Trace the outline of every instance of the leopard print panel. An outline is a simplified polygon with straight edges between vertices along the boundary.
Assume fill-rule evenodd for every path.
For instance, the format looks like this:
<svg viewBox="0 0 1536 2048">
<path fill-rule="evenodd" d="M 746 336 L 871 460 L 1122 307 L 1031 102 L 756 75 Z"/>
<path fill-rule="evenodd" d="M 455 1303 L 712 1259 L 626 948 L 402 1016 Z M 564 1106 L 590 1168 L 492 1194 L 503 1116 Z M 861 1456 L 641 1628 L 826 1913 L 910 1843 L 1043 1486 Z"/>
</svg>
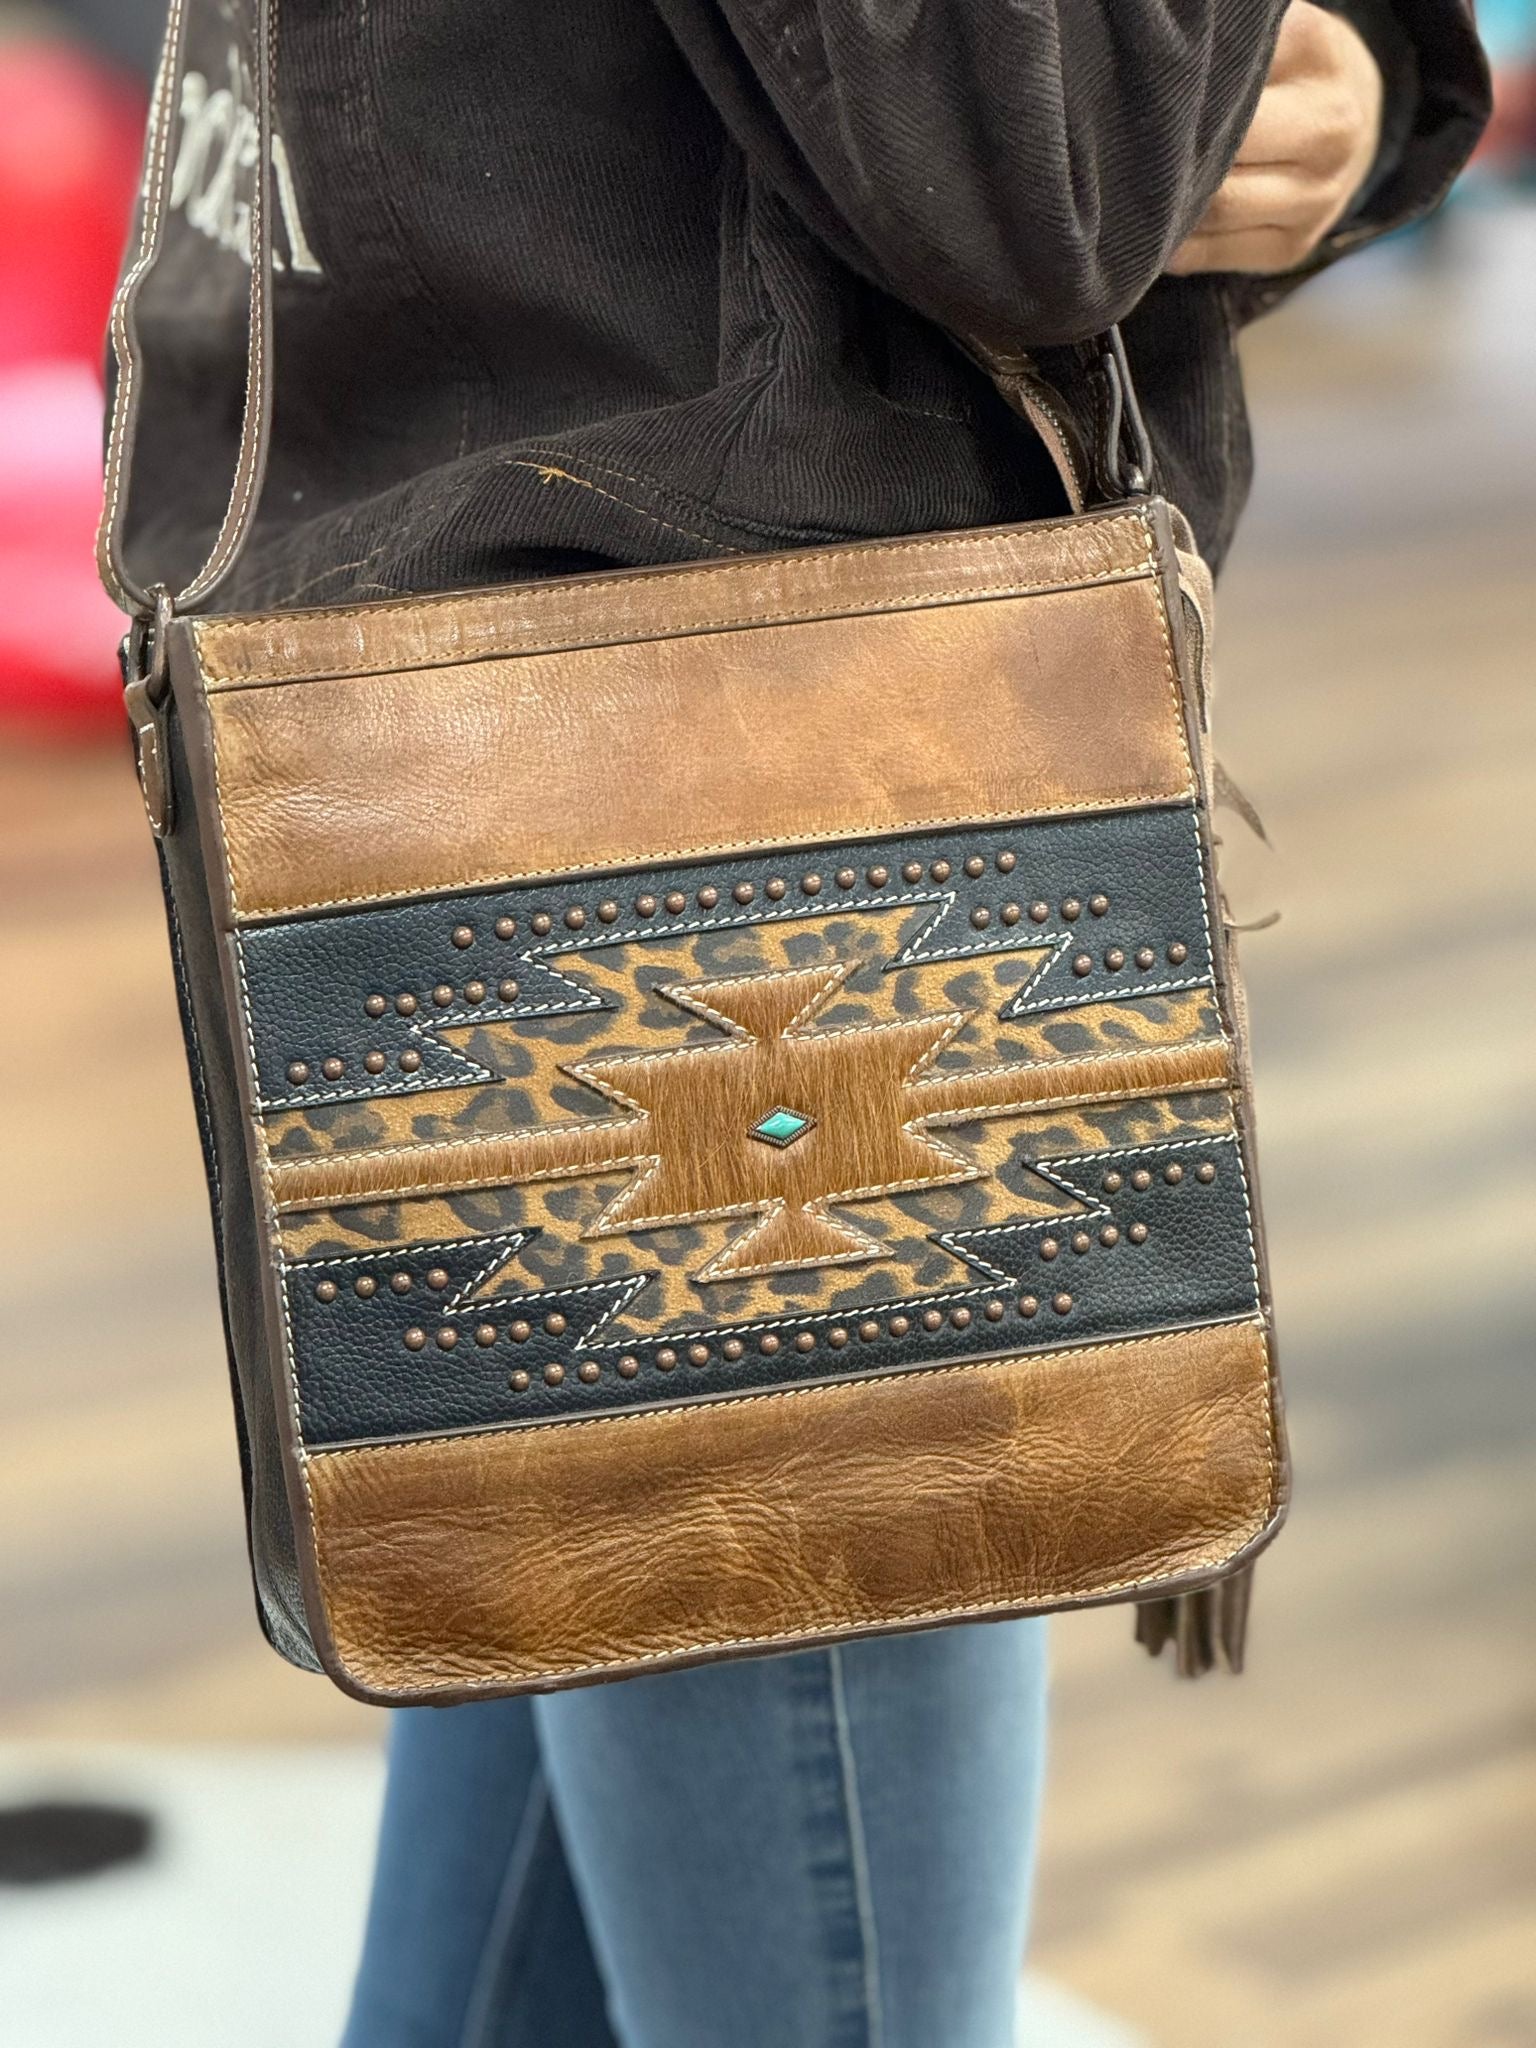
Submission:
<svg viewBox="0 0 1536 2048">
<path fill-rule="evenodd" d="M 1117 820 L 1072 821 L 817 853 L 801 872 L 611 878 L 592 903 L 565 904 L 551 885 L 259 929 L 244 938 L 267 1145 L 281 1201 L 280 1239 L 306 1440 L 319 1444 L 518 1423 L 963 1355 L 1244 1312 L 1257 1286 L 1224 1032 L 1211 981 L 1207 913 L 1190 812 L 1169 810 Z M 840 1086 L 868 1088 L 875 1058 L 892 1105 L 890 1128 L 844 1130 Z M 1161 1057 L 1207 1047 L 1216 1063 L 1207 1085 L 1157 1086 Z M 781 1166 L 757 1139 L 749 1102 L 794 1123 Z M 799 1170 L 807 1195 L 776 1220 L 768 1190 Z M 1199 1207 L 1220 1255 L 1191 1263 L 1187 1237 Z M 1030 1094 L 1044 1069 L 1071 1080 L 1063 1100 Z M 408 974 L 395 961 L 405 941 L 430 957 Z M 400 1192 L 372 1199 L 378 1172 L 398 1173 Z M 516 1164 L 530 1136 L 542 1147 L 529 1172 Z M 667 1177 L 692 1190 L 681 1215 Z M 470 956 L 450 983 L 449 947 Z M 757 1232 L 774 1254 L 739 1250 Z"/>
</svg>

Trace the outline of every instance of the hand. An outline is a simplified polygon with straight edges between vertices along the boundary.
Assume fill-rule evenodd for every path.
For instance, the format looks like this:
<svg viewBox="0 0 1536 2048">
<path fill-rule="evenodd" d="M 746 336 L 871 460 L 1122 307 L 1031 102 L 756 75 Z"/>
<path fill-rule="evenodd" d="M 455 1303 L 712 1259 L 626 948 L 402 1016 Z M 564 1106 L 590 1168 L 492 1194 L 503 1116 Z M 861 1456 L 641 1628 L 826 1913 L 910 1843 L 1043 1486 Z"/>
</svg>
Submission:
<svg viewBox="0 0 1536 2048">
<path fill-rule="evenodd" d="M 1279 273 L 1302 263 L 1345 214 L 1368 175 L 1379 145 L 1384 84 L 1374 57 L 1353 25 L 1307 0 L 1293 0 L 1283 19 L 1271 68 L 1252 121 L 1233 166 L 1196 227 L 1168 266 L 1175 276 L 1209 271 Z"/>
</svg>

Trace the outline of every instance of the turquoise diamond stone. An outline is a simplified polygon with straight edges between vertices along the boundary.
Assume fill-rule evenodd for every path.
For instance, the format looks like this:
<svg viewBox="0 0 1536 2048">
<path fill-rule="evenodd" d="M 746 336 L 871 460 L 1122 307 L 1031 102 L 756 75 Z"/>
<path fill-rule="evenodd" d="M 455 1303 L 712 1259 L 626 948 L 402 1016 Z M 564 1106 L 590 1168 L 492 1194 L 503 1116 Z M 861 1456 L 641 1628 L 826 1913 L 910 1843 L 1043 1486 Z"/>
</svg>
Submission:
<svg viewBox="0 0 1536 2048">
<path fill-rule="evenodd" d="M 777 1107 L 753 1125 L 750 1136 L 781 1149 L 791 1145 L 813 1127 L 814 1119 L 789 1109 Z"/>
</svg>

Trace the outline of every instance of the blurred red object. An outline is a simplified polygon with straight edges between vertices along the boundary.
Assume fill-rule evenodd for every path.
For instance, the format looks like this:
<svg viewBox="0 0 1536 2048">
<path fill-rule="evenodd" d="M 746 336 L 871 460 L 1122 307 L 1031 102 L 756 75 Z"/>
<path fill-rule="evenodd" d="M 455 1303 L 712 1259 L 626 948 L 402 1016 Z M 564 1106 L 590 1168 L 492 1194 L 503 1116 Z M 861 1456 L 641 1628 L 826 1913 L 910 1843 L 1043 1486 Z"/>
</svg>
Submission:
<svg viewBox="0 0 1536 2048">
<path fill-rule="evenodd" d="M 124 623 L 96 581 L 93 532 L 100 501 L 103 345 L 109 309 L 139 175 L 144 109 L 139 89 L 72 44 L 21 39 L 0 45 L 0 546 L 0 715 L 97 723 L 121 720 L 114 652 Z"/>
</svg>

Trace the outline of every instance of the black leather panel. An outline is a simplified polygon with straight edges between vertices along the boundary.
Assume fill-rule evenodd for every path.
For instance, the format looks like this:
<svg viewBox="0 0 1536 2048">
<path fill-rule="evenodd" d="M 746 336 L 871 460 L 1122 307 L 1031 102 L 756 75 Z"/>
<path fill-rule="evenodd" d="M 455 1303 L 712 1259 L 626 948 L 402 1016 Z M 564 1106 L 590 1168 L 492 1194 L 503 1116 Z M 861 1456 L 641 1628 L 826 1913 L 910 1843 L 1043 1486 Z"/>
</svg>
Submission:
<svg viewBox="0 0 1536 2048">
<path fill-rule="evenodd" d="M 1234 1137 L 1210 1137 L 1033 1164 L 1027 1171 L 1060 1190 L 1061 1214 L 1005 1228 L 935 1237 L 978 1277 L 918 1298 L 846 1313 L 707 1327 L 658 1340 L 626 1341 L 603 1326 L 644 1312 L 644 1243 L 634 1241 L 634 1276 L 566 1290 L 519 1289 L 517 1259 L 528 1240 L 517 1232 L 291 1266 L 286 1284 L 307 1443 L 315 1445 L 548 1421 L 804 1382 L 946 1364 L 970 1356 L 1044 1349 L 1257 1313 L 1259 1294 L 1253 1230 L 1238 1144 Z"/>
</svg>

